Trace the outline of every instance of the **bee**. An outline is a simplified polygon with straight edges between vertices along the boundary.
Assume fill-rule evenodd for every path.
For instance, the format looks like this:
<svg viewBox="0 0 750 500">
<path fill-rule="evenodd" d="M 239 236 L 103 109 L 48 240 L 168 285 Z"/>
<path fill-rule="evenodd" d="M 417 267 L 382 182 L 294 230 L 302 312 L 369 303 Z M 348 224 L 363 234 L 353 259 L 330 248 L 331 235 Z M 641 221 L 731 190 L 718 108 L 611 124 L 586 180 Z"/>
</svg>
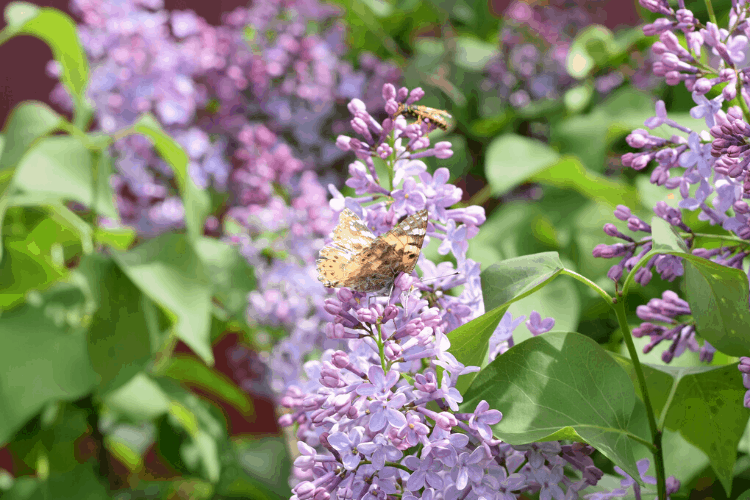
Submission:
<svg viewBox="0 0 750 500">
<path fill-rule="evenodd" d="M 453 117 L 446 111 L 432 108 L 420 105 L 407 105 L 402 103 L 400 104 L 395 116 L 403 115 L 406 116 L 410 116 L 419 120 L 420 121 L 429 120 L 430 123 L 443 130 L 447 130 L 449 125 L 447 120 Z"/>
</svg>

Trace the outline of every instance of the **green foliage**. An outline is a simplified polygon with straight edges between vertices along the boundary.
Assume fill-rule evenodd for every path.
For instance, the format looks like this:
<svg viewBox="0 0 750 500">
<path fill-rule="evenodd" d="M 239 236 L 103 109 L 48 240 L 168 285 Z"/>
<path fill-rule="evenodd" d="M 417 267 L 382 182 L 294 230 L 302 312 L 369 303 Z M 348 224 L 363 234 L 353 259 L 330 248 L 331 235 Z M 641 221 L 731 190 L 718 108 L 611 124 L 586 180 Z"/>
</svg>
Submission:
<svg viewBox="0 0 750 500">
<path fill-rule="evenodd" d="M 0 44 L 16 35 L 32 35 L 48 43 L 61 69 L 61 79 L 75 101 L 72 122 L 38 101 L 22 103 L 12 111 L 0 137 L 0 315 L 0 441 L 11 451 L 19 477 L 0 476 L 3 499 L 113 498 L 113 476 L 128 477 L 121 498 L 289 498 L 289 439 L 277 436 L 230 435 L 233 413 L 254 421 L 264 411 L 224 372 L 218 348 L 227 331 L 256 346 L 270 344 L 250 325 L 246 312 L 248 294 L 256 287 L 254 271 L 233 245 L 203 235 L 206 217 L 227 199 L 201 191 L 189 176 L 187 152 L 149 114 L 110 137 L 87 133 L 91 114 L 84 97 L 90 71 L 72 19 L 58 10 L 15 1 L 6 8 Z M 646 47 L 640 28 L 612 31 L 596 24 L 578 34 L 567 55 L 566 70 L 578 81 L 555 98 L 543 97 L 518 110 L 494 89 L 486 91 L 486 63 L 505 54 L 498 37 L 506 27 L 482 0 L 399 1 L 395 2 L 340 0 L 352 50 L 347 57 L 357 66 L 360 54 L 369 51 L 402 67 L 405 85 L 425 89 L 424 104 L 449 111 L 455 118 L 451 131 L 431 134 L 431 141 L 451 140 L 455 155 L 443 163 L 476 203 L 488 208 L 488 220 L 470 243 L 469 257 L 481 263 L 485 314 L 449 333 L 452 354 L 463 364 L 483 367 L 481 372 L 459 378 L 466 412 L 483 398 L 504 414 L 494 435 L 512 444 L 561 439 L 589 442 L 601 452 L 596 464 L 618 465 L 636 478 L 635 459 L 650 455 L 647 415 L 633 361 L 605 350 L 620 351 L 621 336 L 604 296 L 614 288 L 605 275 L 610 262 L 592 257 L 591 248 L 605 240 L 601 229 L 619 203 L 645 217 L 666 192 L 648 183 L 648 172 L 623 174 L 616 157 L 624 151 L 624 136 L 652 115 L 656 97 L 673 103 L 682 114 L 669 114 L 680 124 L 694 127 L 688 94 L 641 91 L 626 83 L 606 97 L 598 91 L 597 78 L 624 66 L 634 46 Z M 739 444 L 748 422 L 741 376 L 733 356 L 749 355 L 748 283 L 745 273 L 691 255 L 665 221 L 653 219 L 653 249 L 635 268 L 624 286 L 633 322 L 634 306 L 668 288 L 656 279 L 635 299 L 631 285 L 635 271 L 656 254 L 681 256 L 686 273 L 681 282 L 699 335 L 719 350 L 712 366 L 696 367 L 686 355 L 680 360 L 688 366 L 644 365 L 643 372 L 663 440 L 667 473 L 693 485 L 717 478 L 726 492 L 743 490 L 750 449 Z M 142 241 L 131 228 L 99 227 L 98 217 L 119 218 L 109 180 L 113 170 L 110 143 L 131 134 L 145 135 L 172 171 L 186 214 L 186 235 L 175 232 Z M 522 323 L 515 332 L 516 346 L 487 364 L 488 341 L 507 311 L 517 318 L 533 310 L 555 318 L 558 331 L 533 338 Z M 601 293 L 569 279 L 554 279 L 575 269 L 601 288 Z M 166 477 L 154 477 L 150 468 L 155 456 Z M 619 487 L 618 478 L 606 475 L 600 486 Z M 604 345 L 575 332 L 578 328 Z"/>
<path fill-rule="evenodd" d="M 170 136 L 162 129 L 160 123 L 152 116 L 146 113 L 131 128 L 132 132 L 141 134 L 149 138 L 153 143 L 155 148 L 164 160 L 173 170 L 175 174 L 185 210 L 185 220 L 188 232 L 192 240 L 199 238 L 202 233 L 204 222 L 209 210 L 210 201 L 207 193 L 198 187 L 188 173 L 188 157 L 183 148 Z"/>
<path fill-rule="evenodd" d="M 748 281 L 747 276 L 743 271 L 720 265 L 689 253 L 680 239 L 675 235 L 673 227 L 661 218 L 653 217 L 652 222 L 654 241 L 653 249 L 641 261 L 646 262 L 652 255 L 663 253 L 682 257 L 684 261 L 686 293 L 697 328 L 701 335 L 720 351 L 735 356 L 743 356 L 750 355 L 750 340 L 746 333 L 750 321 Z"/>
<path fill-rule="evenodd" d="M 742 406 L 745 391 L 742 386 L 741 375 L 734 365 L 701 367 L 680 367 L 644 365 L 647 386 L 661 426 L 678 432 L 685 440 L 705 453 L 728 495 L 731 489 L 734 468 L 737 457 L 737 448 L 750 416 L 746 411 L 738 411 Z M 629 359 L 615 355 L 616 360 L 625 368 L 635 383 L 634 369 Z"/>
<path fill-rule="evenodd" d="M 88 82 L 88 64 L 77 34 L 76 26 L 72 19 L 64 13 L 54 8 L 41 8 L 26 2 L 13 2 L 6 7 L 4 15 L 7 26 L 0 34 L 0 45 L 12 36 L 23 35 L 30 35 L 42 39 L 52 50 L 54 59 L 61 65 L 61 80 L 70 91 L 76 101 L 81 101 Z"/>
<path fill-rule="evenodd" d="M 468 366 L 482 366 L 487 355 L 489 339 L 511 303 L 537 291 L 561 272 L 563 268 L 556 253 L 548 253 L 506 260 L 484 270 L 481 275 L 484 302 L 487 313 L 453 330 L 449 335 L 451 343 L 450 351 L 458 361 Z"/>
<path fill-rule="evenodd" d="M 485 174 L 494 194 L 503 194 L 532 177 L 537 173 L 554 164 L 559 160 L 559 155 L 545 144 L 525 137 L 509 134 L 505 134 L 496 139 L 489 145 L 486 155 Z"/>
<path fill-rule="evenodd" d="M 67 323 L 67 316 L 41 304 L 37 306 L 26 304 L 5 312 L 0 317 L 0 361 L 6 369 L 0 380 L 0 406 L 2 414 L 0 420 L 0 443 L 7 443 L 10 437 L 30 418 L 42 409 L 46 404 L 60 400 L 72 401 L 81 397 L 91 391 L 95 384 L 95 375 L 88 356 L 84 332 L 80 328 L 72 327 Z"/>
<path fill-rule="evenodd" d="M 540 441 L 567 439 L 590 443 L 634 478 L 639 478 L 633 453 L 633 436 L 649 441 L 649 436 L 633 424 L 643 419 L 635 412 L 643 412 L 642 407 L 637 405 L 633 386 L 624 370 L 596 343 L 580 334 L 565 332 L 555 332 L 526 340 L 497 358 L 477 375 L 464 398 L 463 408 L 469 412 L 480 400 L 486 400 L 492 408 L 502 408 L 503 420 L 492 428 L 496 436 L 506 442 L 517 445 Z"/>
</svg>

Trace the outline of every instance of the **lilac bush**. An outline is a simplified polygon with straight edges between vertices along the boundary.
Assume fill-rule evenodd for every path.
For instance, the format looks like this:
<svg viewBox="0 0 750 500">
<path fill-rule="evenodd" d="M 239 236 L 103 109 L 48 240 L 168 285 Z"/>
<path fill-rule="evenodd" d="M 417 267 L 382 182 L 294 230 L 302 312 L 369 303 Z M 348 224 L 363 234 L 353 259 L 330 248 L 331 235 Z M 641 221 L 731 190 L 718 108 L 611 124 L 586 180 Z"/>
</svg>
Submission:
<svg viewBox="0 0 750 500">
<path fill-rule="evenodd" d="M 595 485 L 603 475 L 590 458 L 593 448 L 584 444 L 541 443 L 513 447 L 493 437 L 491 426 L 501 421 L 502 414 L 482 400 L 471 414 L 457 411 L 464 398 L 456 386 L 460 376 L 480 370 L 475 366 L 464 366 L 448 350 L 451 344 L 446 334 L 484 312 L 478 264 L 465 257 L 468 243 L 485 219 L 482 207 L 450 208 L 461 199 L 461 190 L 449 183 L 447 169 L 439 168 L 430 175 L 420 157 L 448 158 L 452 153 L 449 142 L 432 144 L 427 134 L 435 127 L 428 121 L 410 123 L 396 114 L 400 103 L 413 104 L 425 94 L 419 87 L 410 91 L 385 85 L 382 92 L 388 117 L 381 123 L 372 117 L 364 103 L 356 99 L 349 104 L 357 137 L 339 136 L 337 145 L 357 155 L 346 184 L 355 190 L 356 197 L 345 197 L 334 190 L 331 208 L 353 210 L 377 235 L 391 229 L 402 217 L 427 207 L 429 218 L 425 247 L 433 240 L 439 240 L 438 252 L 456 260 L 434 263 L 421 254 L 417 266 L 423 273 L 422 279 L 404 274 L 397 276 L 391 296 L 371 296 L 342 287 L 325 302 L 325 309 L 331 316 L 324 329 L 329 339 L 341 341 L 343 349 L 327 349 L 319 360 L 308 361 L 304 366 L 306 377 L 288 387 L 279 402 L 290 411 L 280 418 L 280 425 L 295 427 L 300 455 L 295 461 L 292 499 L 327 498 L 485 498 L 512 499 L 523 493 L 537 493 L 544 499 L 578 498 L 580 490 Z M 491 359 L 512 345 L 512 331 L 523 319 L 506 314 L 490 340 Z M 527 324 L 535 335 L 551 329 L 555 321 L 533 311 Z M 381 159 L 386 165 L 388 178 L 382 178 L 374 164 Z M 567 468 L 578 471 L 578 479 L 572 479 L 562 471 Z M 607 497 L 624 495 L 632 481 Z"/>
<path fill-rule="evenodd" d="M 143 112 L 153 112 L 164 128 L 184 146 L 190 158 L 189 172 L 198 185 L 231 192 L 230 207 L 269 203 L 273 184 L 287 184 L 300 170 L 331 165 L 340 155 L 333 146 L 321 151 L 316 144 L 330 144 L 319 137 L 320 123 L 337 117 L 336 101 L 358 95 L 372 96 L 372 90 L 399 78 L 398 69 L 364 53 L 361 57 L 359 70 L 344 61 L 343 26 L 332 22 L 340 13 L 334 8 L 315 2 L 260 3 L 228 13 L 221 26 L 212 26 L 191 11 L 165 12 L 162 0 L 138 1 L 72 0 L 71 7 L 83 20 L 78 33 L 93 65 L 88 96 L 96 110 L 96 122 L 102 131 L 111 133 L 131 125 Z M 135 226 L 141 235 L 150 236 L 184 225 L 184 214 L 170 171 L 143 137 L 130 136 L 115 143 L 117 174 L 113 181 L 123 223 Z M 70 108 L 70 101 L 61 84 L 53 94 L 58 102 Z M 331 29 L 316 34 L 307 32 L 311 24 L 331 24 Z M 277 138 L 283 133 L 295 137 L 295 148 Z M 57 69 L 53 62 L 49 69 L 54 75 Z"/>
<path fill-rule="evenodd" d="M 566 62 L 575 37 L 587 28 L 607 18 L 602 1 L 555 0 L 548 2 L 527 2 L 518 0 L 511 2 L 504 12 L 504 23 L 499 37 L 501 52 L 486 65 L 482 88 L 518 109 L 538 101 L 559 99 L 565 91 L 581 83 L 569 74 Z M 593 87 L 601 94 L 607 94 L 625 83 L 625 71 L 634 85 L 642 89 L 653 88 L 655 80 L 651 74 L 651 59 L 648 55 L 638 54 L 637 61 L 632 61 L 629 71 L 615 70 L 596 75 Z"/>
<path fill-rule="evenodd" d="M 680 0 L 676 11 L 664 0 L 640 0 L 642 6 L 662 16 L 644 27 L 644 33 L 659 37 L 652 50 L 656 57 L 653 71 L 671 85 L 683 85 L 691 93 L 696 106 L 689 111 L 692 117 L 705 123 L 704 127 L 691 128 L 669 118 L 664 101 L 657 102 L 655 116 L 645 121 L 646 129 L 635 129 L 627 138 L 628 144 L 639 151 L 623 154 L 623 166 L 641 170 L 656 162 L 650 177 L 651 183 L 679 192 L 679 201 L 675 207 L 659 201 L 654 208 L 654 213 L 674 227 L 692 253 L 721 265 L 742 270 L 750 239 L 750 209 L 746 200 L 750 195 L 748 180 L 750 121 L 748 86 L 750 78 L 746 64 L 750 26 L 747 17 L 747 3 L 733 0 L 727 27 L 721 29 L 713 18 L 704 24 Z M 699 341 L 689 304 L 675 292 L 669 290 L 659 299 L 652 299 L 647 305 L 638 307 L 637 314 L 644 322 L 632 332 L 637 336 L 648 335 L 651 340 L 644 349 L 646 353 L 665 340 L 669 344 L 661 357 L 666 363 L 687 350 L 700 352 L 701 361 L 712 361 L 715 348 L 706 340 Z M 614 224 L 606 224 L 604 230 L 607 235 L 620 239 L 621 243 L 599 245 L 594 250 L 594 257 L 620 258 L 607 275 L 617 283 L 652 247 L 650 225 L 631 213 L 628 207 L 618 206 L 614 217 L 625 222 L 632 233 L 644 232 L 647 236 L 638 240 L 620 232 Z M 655 270 L 663 280 L 671 281 L 684 273 L 682 258 L 670 255 L 655 255 L 637 272 L 634 280 L 643 286 L 650 282 Z M 702 235 L 693 230 L 684 220 L 684 211 L 697 212 L 697 219 L 724 229 L 724 234 Z M 669 139 L 655 135 L 650 131 L 661 127 L 671 129 Z M 684 46 L 677 34 L 684 36 Z"/>
<path fill-rule="evenodd" d="M 276 390 L 285 388 L 284 379 L 297 380 L 305 354 L 324 345 L 321 322 L 329 317 L 323 309 L 323 291 L 315 279 L 314 260 L 322 238 L 332 230 L 333 216 L 325 200 L 326 192 L 315 170 L 326 171 L 344 153 L 321 135 L 329 122 L 334 130 L 343 130 L 347 120 L 338 103 L 358 95 L 370 104 L 377 99 L 382 84 L 400 79 L 398 67 L 361 52 L 358 69 L 346 60 L 345 31 L 337 21 L 341 11 L 316 1 L 258 2 L 250 8 L 239 8 L 225 16 L 221 26 L 212 26 L 191 11 L 164 11 L 163 0 L 141 1 L 72 0 L 71 8 L 83 19 L 78 32 L 93 67 L 88 96 L 95 108 L 96 125 L 109 134 L 130 126 L 143 112 L 150 112 L 184 148 L 189 157 L 189 173 L 198 186 L 222 192 L 226 198 L 218 217 L 208 217 L 205 232 L 236 244 L 255 270 L 259 286 L 249 297 L 247 318 L 260 328 L 282 327 L 291 333 L 271 355 Z M 184 210 L 170 170 L 143 136 L 131 135 L 114 143 L 115 171 L 112 182 L 122 223 L 132 226 L 146 238 L 184 225 Z M 55 101 L 69 108 L 71 101 L 60 84 L 54 92 Z M 311 25 L 328 26 L 325 30 L 310 30 Z M 53 62 L 49 68 L 54 75 L 58 68 Z M 326 173 L 329 182 L 337 179 Z"/>
</svg>

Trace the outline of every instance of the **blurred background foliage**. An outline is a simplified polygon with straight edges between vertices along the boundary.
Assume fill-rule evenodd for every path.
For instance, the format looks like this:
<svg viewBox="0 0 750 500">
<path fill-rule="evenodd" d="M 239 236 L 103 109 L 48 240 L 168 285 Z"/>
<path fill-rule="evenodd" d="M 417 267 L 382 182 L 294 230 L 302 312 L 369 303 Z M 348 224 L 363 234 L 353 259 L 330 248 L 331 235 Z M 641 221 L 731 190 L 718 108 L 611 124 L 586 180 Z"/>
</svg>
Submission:
<svg viewBox="0 0 750 500">
<path fill-rule="evenodd" d="M 258 286 L 253 268 L 232 245 L 201 230 L 205 217 L 221 206 L 221 195 L 208 195 L 188 179 L 186 152 L 154 119 L 144 118 L 127 133 L 147 135 L 175 174 L 176 188 L 186 208 L 185 227 L 145 236 L 127 225 L 98 225 L 95 215 L 119 218 L 108 179 L 114 168 L 103 134 L 92 132 L 84 139 L 42 103 L 19 105 L 4 123 L 0 161 L 2 260 L 0 264 L 0 358 L 0 488 L 7 499 L 288 498 L 293 439 L 280 434 L 263 353 L 287 333 L 283 326 L 258 326 L 247 313 L 247 295 Z M 469 257 L 486 266 L 506 258 L 557 250 L 566 266 L 613 290 L 606 273 L 611 263 L 591 256 L 595 245 L 606 240 L 602 228 L 620 203 L 647 220 L 657 200 L 675 204 L 668 191 L 650 185 L 647 171 L 624 170 L 619 156 L 629 150 L 623 138 L 654 114 L 654 101 L 663 98 L 672 117 L 687 124 L 693 100 L 683 87 L 668 87 L 650 75 L 650 40 L 637 27 L 650 18 L 635 2 L 488 2 L 484 0 L 338 0 L 336 21 L 346 27 L 344 59 L 356 68 L 365 52 L 400 68 L 402 85 L 427 91 L 422 104 L 451 112 L 455 126 L 431 137 L 452 142 L 455 156 L 438 164 L 428 158 L 428 168 L 449 167 L 452 182 L 464 189 L 464 204 L 483 205 L 489 218 L 469 248 Z M 559 281 L 510 306 L 514 317 L 536 310 L 557 320 L 556 330 L 579 331 L 616 351 L 622 351 L 615 319 L 597 295 L 576 281 Z M 701 452 L 670 431 L 665 438 L 667 471 L 683 480 L 682 498 L 727 498 Z M 42 38 L 67 59 L 68 68 L 84 67 L 63 34 L 64 17 L 47 10 L 49 29 L 24 25 L 23 13 L 7 13 L 4 35 L 29 34 Z M 733 492 L 750 488 L 750 437 L 743 438 Z M 343 184 L 350 156 L 342 156 L 320 173 L 349 195 Z M 630 301 L 633 324 L 635 306 L 663 293 L 669 286 L 655 278 Z M 696 231 L 715 232 L 707 223 L 688 219 Z M 679 365 L 697 364 L 697 353 L 674 360 Z M 72 73 L 68 81 L 86 86 L 86 75 Z M 716 12 L 728 12 L 729 0 L 713 2 Z M 343 101 L 339 100 L 336 119 L 348 120 Z M 433 261 L 441 259 L 434 244 L 424 250 Z M 258 36 L 250 24 L 245 30 L 248 45 Z M 317 132 L 327 141 L 334 141 L 336 134 L 330 129 Z M 733 361 L 718 352 L 712 363 L 719 365 Z M 26 72 L 25 66 L 4 66 L 3 72 Z M 657 353 L 645 356 L 646 362 L 661 363 Z M 71 122 L 79 127 L 87 121 L 78 114 Z M 692 12 L 705 18 L 699 1 Z M 535 23 L 527 22 L 526 12 L 535 12 Z M 596 466 L 611 470 L 602 457 Z M 31 42 L 19 37 L 12 47 Z M 285 258 L 271 252 L 268 259 Z"/>
</svg>

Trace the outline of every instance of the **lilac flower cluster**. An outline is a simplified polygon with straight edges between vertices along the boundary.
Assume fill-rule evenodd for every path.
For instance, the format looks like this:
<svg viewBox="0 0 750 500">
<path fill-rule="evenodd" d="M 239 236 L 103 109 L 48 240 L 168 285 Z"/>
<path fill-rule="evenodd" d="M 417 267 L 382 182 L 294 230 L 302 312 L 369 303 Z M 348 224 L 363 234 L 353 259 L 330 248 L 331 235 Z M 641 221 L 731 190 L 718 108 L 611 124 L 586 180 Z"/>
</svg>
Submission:
<svg viewBox="0 0 750 500">
<path fill-rule="evenodd" d="M 578 84 L 577 80 L 568 74 L 566 63 L 571 44 L 579 32 L 598 21 L 603 13 L 599 2 L 567 0 L 555 0 L 548 2 L 532 2 L 516 0 L 509 5 L 504 14 L 504 23 L 500 36 L 501 53 L 486 64 L 482 90 L 496 92 L 500 98 L 515 108 L 521 108 L 534 101 L 559 98 L 566 90 Z M 602 94 L 606 94 L 618 87 L 626 80 L 622 71 L 612 71 L 595 77 L 594 87 Z M 651 87 L 653 78 L 649 76 L 650 61 L 642 57 L 638 61 L 638 70 L 634 70 L 630 76 L 632 81 L 641 88 Z"/>
<path fill-rule="evenodd" d="M 189 157 L 189 174 L 199 186 L 228 192 L 228 201 L 219 214 L 208 218 L 205 233 L 236 243 L 255 270 L 259 287 L 249 296 L 248 318 L 259 327 L 281 327 L 292 333 L 272 355 L 276 390 L 283 390 L 286 378 L 296 380 L 306 352 L 323 347 L 321 321 L 330 319 L 323 309 L 324 292 L 315 278 L 315 252 L 331 229 L 334 219 L 326 203 L 326 193 L 312 167 L 325 168 L 344 153 L 320 136 L 323 122 L 331 122 L 341 130 L 346 110 L 336 103 L 360 94 L 369 102 L 376 100 L 382 84 L 400 79 L 399 69 L 368 54 L 361 54 L 358 69 L 345 60 L 344 34 L 337 9 L 313 1 L 257 2 L 251 7 L 230 12 L 220 27 L 211 26 L 191 11 L 164 11 L 163 0 L 72 0 L 72 9 L 84 20 L 78 30 L 93 71 L 88 94 L 95 106 L 97 127 L 109 133 L 128 127 L 144 112 L 152 112 L 164 128 L 183 145 Z M 170 170 L 142 136 L 129 136 L 114 145 L 116 174 L 112 178 L 121 220 L 146 237 L 184 226 L 184 210 Z M 60 104 L 70 106 L 70 99 L 59 85 L 54 95 Z M 313 24 L 326 28 L 311 31 Z"/>
<path fill-rule="evenodd" d="M 653 211 L 677 229 L 692 253 L 725 266 L 741 269 L 743 260 L 750 252 L 750 209 L 746 200 L 750 195 L 749 163 L 750 133 L 747 86 L 750 81 L 747 65 L 749 25 L 747 18 L 747 2 L 733 0 L 727 28 L 721 28 L 710 22 L 702 24 L 680 0 L 676 11 L 664 0 L 640 0 L 642 6 L 663 16 L 643 28 L 646 35 L 658 35 L 659 39 L 652 47 L 657 58 L 653 70 L 672 86 L 684 82 L 696 105 L 690 111 L 690 115 L 705 122 L 705 129 L 692 129 L 669 118 L 664 101 L 657 102 L 655 115 L 644 122 L 647 129 L 636 129 L 627 138 L 628 145 L 640 151 L 622 155 L 623 166 L 641 170 L 656 162 L 650 178 L 652 183 L 679 192 L 680 200 L 675 208 L 659 201 Z M 698 343 L 689 305 L 674 292 L 666 292 L 661 299 L 655 299 L 637 309 L 638 316 L 645 322 L 633 331 L 636 336 L 648 335 L 652 340 L 644 350 L 649 351 L 665 339 L 671 342 L 661 358 L 667 363 L 686 350 L 699 351 L 703 361 L 710 362 L 715 350 L 708 342 Z M 605 233 L 624 242 L 610 245 L 598 245 L 593 252 L 595 257 L 620 258 L 607 275 L 616 282 L 621 278 L 624 270 L 631 270 L 641 257 L 651 250 L 650 236 L 637 241 L 621 232 L 612 224 L 605 224 Z M 680 258 L 660 255 L 654 257 L 636 273 L 635 281 L 643 285 L 649 283 L 654 269 L 669 282 L 684 272 Z M 683 220 L 682 210 L 699 211 L 698 219 L 723 228 L 727 235 L 698 235 Z M 651 227 L 624 206 L 617 206 L 615 217 L 626 222 L 630 231 L 650 233 Z M 649 132 L 663 125 L 676 131 L 668 139 Z M 712 245 L 704 249 L 695 244 L 698 236 Z M 676 32 L 684 34 L 686 46 L 681 44 Z M 727 102 L 735 99 L 739 106 L 724 107 Z M 709 91 L 716 97 L 707 98 Z"/>
<path fill-rule="evenodd" d="M 622 498 L 627 496 L 632 487 L 634 498 L 642 498 L 642 493 L 640 485 L 630 476 L 619 467 L 615 465 L 614 470 L 625 479 L 620 480 L 620 487 L 610 491 L 602 491 L 586 495 L 587 500 L 609 500 L 615 498 Z M 639 475 L 644 484 L 656 485 L 657 481 L 653 476 L 646 474 L 650 466 L 650 461 L 647 459 L 641 459 L 636 463 Z M 673 476 L 669 476 L 666 481 L 667 496 L 677 493 L 680 487 L 680 482 Z"/>
<path fill-rule="evenodd" d="M 397 113 L 400 104 L 414 104 L 425 94 L 421 89 L 398 89 L 386 84 L 382 91 L 388 116 L 381 124 L 371 116 L 363 102 L 355 99 L 349 105 L 356 137 L 340 136 L 336 143 L 359 159 L 351 164 L 347 185 L 355 190 L 357 197 L 345 197 L 332 187 L 331 207 L 337 211 L 347 208 L 356 213 L 376 235 L 392 228 L 402 216 L 427 208 L 430 218 L 424 245 L 439 239 L 439 253 L 455 257 L 456 267 L 450 262 L 432 263 L 422 253 L 417 264 L 422 273 L 421 280 L 403 273 L 396 278 L 391 297 L 372 297 L 343 287 L 324 302 L 331 319 L 325 326 L 326 335 L 347 348 L 325 350 L 320 360 L 305 362 L 306 379 L 289 386 L 279 402 L 290 411 L 279 419 L 282 426 L 295 426 L 300 456 L 295 460 L 293 499 L 329 498 L 382 499 L 391 496 L 432 499 L 481 498 L 514 499 L 521 493 L 539 493 L 541 498 L 578 498 L 579 491 L 598 482 L 602 475 L 590 458 L 593 448 L 579 444 L 544 443 L 514 447 L 494 438 L 491 429 L 503 416 L 482 400 L 471 414 L 457 411 L 463 397 L 455 386 L 460 376 L 480 369 L 462 364 L 448 352 L 450 341 L 445 334 L 484 312 L 479 277 L 479 265 L 466 257 L 468 243 L 485 219 L 482 207 L 449 208 L 462 198 L 460 189 L 448 183 L 448 171 L 441 168 L 430 175 L 420 157 L 448 158 L 452 153 L 450 143 L 431 144 L 428 134 L 435 126 L 427 120 L 410 124 Z M 523 318 L 513 320 L 507 313 L 493 336 L 493 357 L 512 345 L 512 332 Z M 555 322 L 532 312 L 528 325 L 536 335 L 548 330 Z M 389 180 L 381 179 L 375 167 L 375 156 L 387 163 Z M 580 472 L 580 479 L 572 479 L 563 473 L 566 466 Z M 462 285 L 463 289 L 458 296 L 449 292 Z"/>
<path fill-rule="evenodd" d="M 358 95 L 371 95 L 386 82 L 396 81 L 400 77 L 398 69 L 364 53 L 358 69 L 342 59 L 345 54 L 344 33 L 340 23 L 335 22 L 340 12 L 315 1 L 259 2 L 250 8 L 239 8 L 227 15 L 220 27 L 211 26 L 191 11 L 164 11 L 163 0 L 71 0 L 71 9 L 83 19 L 78 31 L 92 68 L 88 97 L 95 106 L 97 126 L 107 134 L 128 127 L 144 112 L 153 112 L 164 128 L 184 146 L 190 158 L 189 172 L 199 186 L 232 191 L 230 206 L 250 204 L 248 193 L 257 192 L 251 202 L 267 202 L 273 182 L 283 184 L 304 168 L 329 165 L 338 158 L 335 147 L 320 151 L 317 144 L 329 144 L 317 135 L 323 121 L 337 119 L 337 102 Z M 155 153 L 149 142 L 142 137 L 132 136 L 117 141 L 114 147 L 117 171 L 113 181 L 122 222 L 135 227 L 142 236 L 151 236 L 184 225 L 184 210 L 169 169 Z M 69 108 L 72 103 L 60 84 L 52 96 L 60 104 Z M 291 146 L 277 139 L 282 133 L 295 139 Z M 314 25 L 329 27 L 316 33 L 309 28 Z M 54 76 L 58 70 L 53 62 L 49 68 Z M 216 230 L 214 219 L 208 231 Z"/>
</svg>

